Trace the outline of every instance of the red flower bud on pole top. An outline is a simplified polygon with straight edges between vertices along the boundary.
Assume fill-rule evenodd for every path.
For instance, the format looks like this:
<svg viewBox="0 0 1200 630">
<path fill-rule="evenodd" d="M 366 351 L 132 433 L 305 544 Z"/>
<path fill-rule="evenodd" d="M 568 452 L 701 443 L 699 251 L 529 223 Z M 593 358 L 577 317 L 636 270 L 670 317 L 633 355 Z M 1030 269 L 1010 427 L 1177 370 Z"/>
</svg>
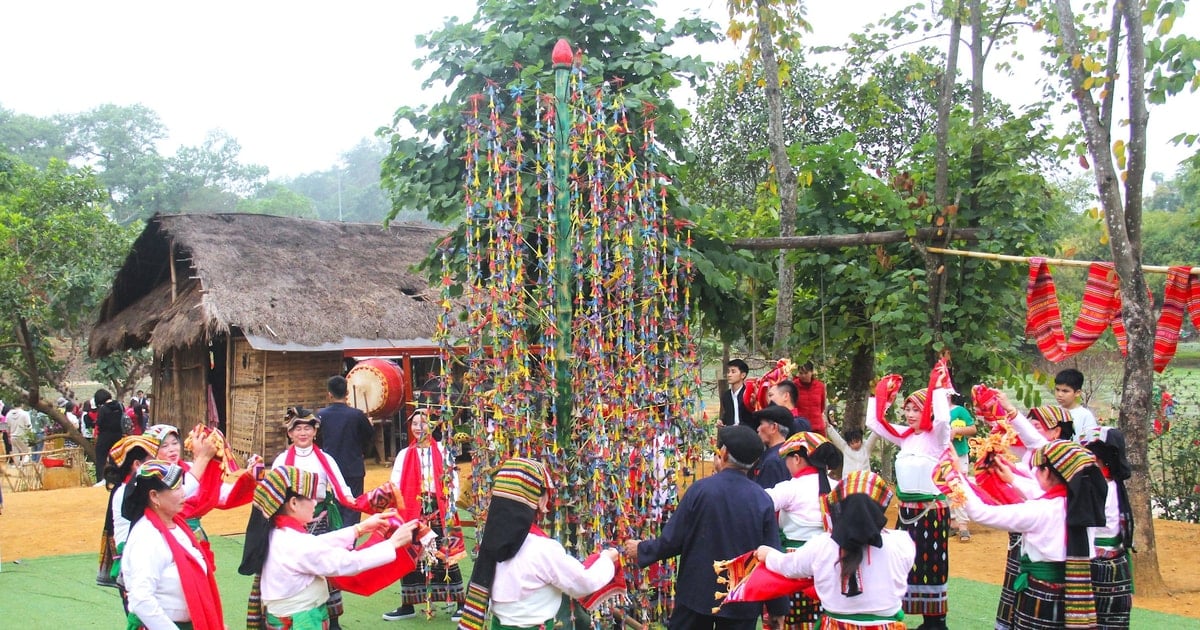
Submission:
<svg viewBox="0 0 1200 630">
<path fill-rule="evenodd" d="M 555 45 L 552 54 L 552 61 L 555 66 L 571 66 L 573 59 L 573 53 L 569 44 L 566 39 L 560 38 Z"/>
</svg>

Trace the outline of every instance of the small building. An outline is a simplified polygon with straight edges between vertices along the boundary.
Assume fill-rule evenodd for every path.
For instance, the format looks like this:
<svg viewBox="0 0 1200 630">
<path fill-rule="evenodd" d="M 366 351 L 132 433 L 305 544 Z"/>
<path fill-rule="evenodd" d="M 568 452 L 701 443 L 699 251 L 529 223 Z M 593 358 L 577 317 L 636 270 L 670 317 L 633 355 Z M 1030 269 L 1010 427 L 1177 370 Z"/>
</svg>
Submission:
<svg viewBox="0 0 1200 630">
<path fill-rule="evenodd" d="M 185 434 L 195 425 L 208 422 L 221 428 L 240 457 L 257 452 L 269 461 L 288 444 L 281 427 L 286 407 L 299 405 L 316 409 L 326 404 L 325 383 L 331 375 L 344 374 L 356 358 L 389 357 L 403 366 L 408 397 L 427 375 L 441 371 L 434 335 L 444 314 L 440 294 L 415 267 L 448 231 L 424 226 L 341 223 L 250 214 L 155 215 L 148 222 L 116 276 L 90 337 L 89 353 L 94 357 L 149 346 L 153 352 L 151 415 L 154 421 L 178 425 Z"/>
</svg>

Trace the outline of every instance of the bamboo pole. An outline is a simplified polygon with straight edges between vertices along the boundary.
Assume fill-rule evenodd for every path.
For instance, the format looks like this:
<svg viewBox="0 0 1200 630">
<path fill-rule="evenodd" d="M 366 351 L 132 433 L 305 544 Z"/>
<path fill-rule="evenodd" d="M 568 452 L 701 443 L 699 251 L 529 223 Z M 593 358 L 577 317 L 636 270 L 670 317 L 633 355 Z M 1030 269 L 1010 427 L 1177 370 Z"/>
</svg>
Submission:
<svg viewBox="0 0 1200 630">
<path fill-rule="evenodd" d="M 935 247 L 926 247 L 927 252 L 941 254 L 968 257 L 1007 262 L 1021 262 L 1028 263 L 1033 257 L 998 254 L 939 248 Z M 1054 258 L 1043 258 L 1044 261 L 1049 264 L 1072 267 L 1089 267 L 1099 261 L 1090 261 Z M 1142 265 L 1142 271 L 1149 273 L 1168 273 L 1171 268 L 1166 266 L 1160 266 Z M 1200 275 L 1200 267 L 1193 266 L 1189 272 L 1193 275 Z"/>
</svg>

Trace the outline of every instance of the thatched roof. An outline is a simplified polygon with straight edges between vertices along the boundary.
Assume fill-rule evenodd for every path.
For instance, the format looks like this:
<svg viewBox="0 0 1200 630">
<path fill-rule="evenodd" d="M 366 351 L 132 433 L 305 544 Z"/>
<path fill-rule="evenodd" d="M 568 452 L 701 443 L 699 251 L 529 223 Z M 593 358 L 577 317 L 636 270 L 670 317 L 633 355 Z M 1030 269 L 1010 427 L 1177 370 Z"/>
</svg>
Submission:
<svg viewBox="0 0 1200 630">
<path fill-rule="evenodd" d="M 152 345 L 158 353 L 207 341 L 236 327 L 259 343 L 298 350 L 343 348 L 349 342 L 375 341 L 374 345 L 432 340 L 442 310 L 439 290 L 430 288 L 423 275 L 411 270 L 447 232 L 423 226 L 343 223 L 247 214 L 155 215 L 137 240 L 115 279 L 90 338 L 90 355 L 103 356 L 115 351 Z M 174 242 L 175 298 L 172 302 L 170 252 Z M 362 343 L 349 343 L 349 347 L 363 347 Z"/>
</svg>

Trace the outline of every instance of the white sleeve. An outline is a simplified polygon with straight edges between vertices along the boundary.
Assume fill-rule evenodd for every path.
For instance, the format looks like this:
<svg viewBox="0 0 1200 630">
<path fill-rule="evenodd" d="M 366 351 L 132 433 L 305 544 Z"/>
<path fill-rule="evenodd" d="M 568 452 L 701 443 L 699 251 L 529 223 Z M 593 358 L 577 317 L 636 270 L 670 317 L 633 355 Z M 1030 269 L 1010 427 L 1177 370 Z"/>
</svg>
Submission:
<svg viewBox="0 0 1200 630">
<path fill-rule="evenodd" d="M 397 489 L 400 487 L 402 476 L 402 472 L 408 449 L 408 447 L 402 449 L 396 454 L 389 480 Z"/>
<path fill-rule="evenodd" d="M 934 389 L 930 396 L 930 402 L 932 409 L 933 430 L 938 446 L 949 447 L 951 443 L 950 411 L 949 396 L 955 390 L 948 388 Z"/>
<path fill-rule="evenodd" d="M 846 443 L 838 431 L 830 424 L 826 425 L 825 435 L 829 441 L 835 445 L 835 447 L 844 452 L 848 447 Z"/>
<path fill-rule="evenodd" d="M 876 418 L 876 401 L 874 397 L 868 398 L 867 410 L 865 420 L 865 425 L 872 430 L 875 435 L 878 435 L 898 446 L 903 447 L 905 438 L 897 437 L 892 431 L 888 431 Z M 895 433 L 901 433 L 908 428 L 889 423 L 891 425 Z"/>
<path fill-rule="evenodd" d="M 1007 505 L 988 505 L 979 498 L 966 483 L 961 486 L 967 499 L 964 507 L 971 520 L 987 526 L 1011 532 L 1026 532 L 1034 530 L 1045 511 L 1045 505 L 1038 505 L 1039 502 L 1030 502 Z"/>
<path fill-rule="evenodd" d="M 1010 423 L 1013 428 L 1018 434 L 1028 450 L 1037 449 L 1044 445 L 1048 442 L 1044 436 L 1035 428 L 1029 418 L 1018 411 Z"/>
<path fill-rule="evenodd" d="M 348 550 L 340 544 L 345 536 L 344 530 L 354 530 L 350 527 L 326 534 L 316 538 L 323 543 L 305 553 L 295 553 L 282 563 L 289 569 L 301 574 L 321 576 L 344 576 L 357 574 L 365 570 L 384 565 L 396 558 L 396 550 L 390 542 L 384 541 L 360 550 Z"/>
<path fill-rule="evenodd" d="M 816 546 L 811 541 L 793 552 L 786 553 L 774 550 L 769 553 L 765 563 L 768 569 L 790 578 L 797 578 L 812 577 L 814 573 L 815 550 Z"/>
<path fill-rule="evenodd" d="M 603 555 L 589 567 L 585 568 L 581 562 L 567 554 L 560 544 L 545 545 L 546 553 L 540 554 L 536 562 L 539 575 L 545 582 L 552 585 L 574 598 L 581 598 L 596 592 L 612 579 L 615 574 L 615 565 Z"/>
<path fill-rule="evenodd" d="M 326 454 L 326 459 L 335 478 L 329 480 L 330 485 L 336 483 L 340 488 L 342 494 L 350 500 L 354 500 L 356 496 L 344 479 L 344 477 L 336 461 L 331 457 Z"/>
<path fill-rule="evenodd" d="M 171 566 L 169 549 L 163 540 L 161 549 L 157 548 L 156 541 L 148 537 L 141 536 L 133 539 L 134 544 L 126 546 L 121 562 L 121 570 L 127 591 L 129 612 L 135 614 L 147 630 L 177 630 L 177 626 L 161 607 L 156 596 L 160 576 Z"/>
</svg>

